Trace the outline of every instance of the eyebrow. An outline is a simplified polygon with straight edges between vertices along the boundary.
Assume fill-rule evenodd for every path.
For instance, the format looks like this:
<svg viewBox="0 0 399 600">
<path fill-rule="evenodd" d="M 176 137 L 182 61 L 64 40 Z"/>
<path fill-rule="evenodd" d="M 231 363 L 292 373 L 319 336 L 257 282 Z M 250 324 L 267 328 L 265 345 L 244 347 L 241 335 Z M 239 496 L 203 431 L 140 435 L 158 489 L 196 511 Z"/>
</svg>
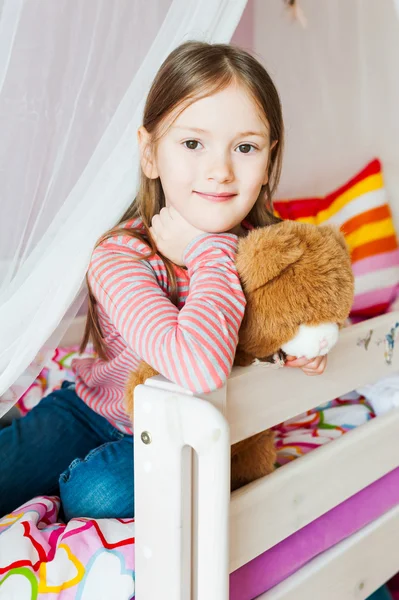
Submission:
<svg viewBox="0 0 399 600">
<path fill-rule="evenodd" d="M 261 137 L 268 137 L 267 133 L 259 131 L 257 132 L 251 131 L 248 131 L 244 132 L 239 132 L 236 137 L 256 136 Z M 209 134 L 210 132 L 206 130 L 199 128 L 184 126 L 173 126 L 172 128 L 176 129 L 193 131 L 194 132 L 204 134 Z"/>
</svg>

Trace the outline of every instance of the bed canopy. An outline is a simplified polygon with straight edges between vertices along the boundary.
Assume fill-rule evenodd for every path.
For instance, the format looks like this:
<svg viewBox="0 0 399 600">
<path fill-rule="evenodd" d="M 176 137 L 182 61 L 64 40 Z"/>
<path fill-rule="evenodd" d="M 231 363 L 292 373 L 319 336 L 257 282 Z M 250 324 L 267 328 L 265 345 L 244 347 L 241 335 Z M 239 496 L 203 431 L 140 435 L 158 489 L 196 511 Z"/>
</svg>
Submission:
<svg viewBox="0 0 399 600">
<path fill-rule="evenodd" d="M 0 398 L 0 417 L 18 399 L 39 372 L 48 349 L 54 348 L 85 299 L 84 276 L 93 246 L 100 235 L 116 223 L 134 197 L 138 177 L 136 135 L 147 90 L 160 63 L 175 46 L 188 39 L 229 42 L 245 8 L 246 0 L 160 0 L 76 1 L 72 7 L 67 0 L 0 0 Z M 399 0 L 388 0 L 378 3 L 368 0 L 301 1 L 301 18 L 289 19 L 289 10 L 298 18 L 297 3 L 283 0 L 250 0 L 253 25 L 252 49 L 269 70 L 281 93 L 287 128 L 286 159 L 280 191 L 284 195 L 324 193 L 339 175 L 345 177 L 365 161 L 377 154 L 385 163 L 388 187 L 399 206 L 399 79 L 396 74 L 399 55 Z"/>
<path fill-rule="evenodd" d="M 136 135 L 147 90 L 161 62 L 171 50 L 185 40 L 194 38 L 217 42 L 229 42 L 245 6 L 245 0 L 130 0 L 86 2 L 79 0 L 72 7 L 67 0 L 1 0 L 0 5 L 0 141 L 1 164 L 0 180 L 1 198 L 0 227 L 0 393 L 3 397 L 0 416 L 14 403 L 38 373 L 47 348 L 54 347 L 84 300 L 84 275 L 95 240 L 119 219 L 134 197 L 138 177 Z"/>
</svg>

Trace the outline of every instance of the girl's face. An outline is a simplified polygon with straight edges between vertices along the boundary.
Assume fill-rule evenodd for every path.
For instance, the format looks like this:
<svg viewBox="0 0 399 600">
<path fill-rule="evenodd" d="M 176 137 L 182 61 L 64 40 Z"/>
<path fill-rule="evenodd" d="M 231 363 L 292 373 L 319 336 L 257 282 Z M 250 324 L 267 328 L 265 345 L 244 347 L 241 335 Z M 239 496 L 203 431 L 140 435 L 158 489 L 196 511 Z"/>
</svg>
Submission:
<svg viewBox="0 0 399 600">
<path fill-rule="evenodd" d="M 196 101 L 182 111 L 180 115 L 171 114 L 166 125 L 172 124 L 158 142 L 154 156 L 149 161 L 145 151 L 150 138 L 143 126 L 139 131 L 139 141 L 142 154 L 142 168 L 147 176 L 153 178 L 160 177 L 165 196 L 167 206 L 172 206 L 192 225 L 206 232 L 217 233 L 230 231 L 237 227 L 248 214 L 256 202 L 262 185 L 266 184 L 270 149 L 268 124 L 259 116 L 259 109 L 248 93 L 240 86 L 233 84 L 215 94 Z"/>
</svg>

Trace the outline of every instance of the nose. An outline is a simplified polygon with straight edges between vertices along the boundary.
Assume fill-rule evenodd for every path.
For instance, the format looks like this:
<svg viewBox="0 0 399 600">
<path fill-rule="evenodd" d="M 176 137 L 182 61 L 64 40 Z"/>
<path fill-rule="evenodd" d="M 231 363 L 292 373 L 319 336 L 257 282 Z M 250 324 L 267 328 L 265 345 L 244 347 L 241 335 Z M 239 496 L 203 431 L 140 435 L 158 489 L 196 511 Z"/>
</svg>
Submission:
<svg viewBox="0 0 399 600">
<path fill-rule="evenodd" d="M 208 166 L 207 172 L 207 176 L 208 180 L 212 180 L 218 183 L 228 183 L 234 180 L 234 172 L 232 162 L 230 157 L 226 154 L 220 154 L 216 156 L 214 154 L 210 159 Z"/>
</svg>

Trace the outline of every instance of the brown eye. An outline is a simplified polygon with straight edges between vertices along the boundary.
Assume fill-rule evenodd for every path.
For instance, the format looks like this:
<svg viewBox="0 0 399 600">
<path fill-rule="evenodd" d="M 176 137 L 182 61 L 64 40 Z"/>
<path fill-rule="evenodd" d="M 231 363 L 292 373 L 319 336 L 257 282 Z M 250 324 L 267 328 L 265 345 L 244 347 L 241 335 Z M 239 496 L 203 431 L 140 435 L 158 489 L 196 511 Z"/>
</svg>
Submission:
<svg viewBox="0 0 399 600">
<path fill-rule="evenodd" d="M 256 149 L 250 144 L 242 144 L 237 147 L 240 148 L 240 153 L 250 153 L 251 151 L 251 149 Z"/>
<path fill-rule="evenodd" d="M 198 148 L 199 142 L 195 140 L 188 140 L 184 142 L 185 147 L 191 150 L 195 150 Z"/>
</svg>

